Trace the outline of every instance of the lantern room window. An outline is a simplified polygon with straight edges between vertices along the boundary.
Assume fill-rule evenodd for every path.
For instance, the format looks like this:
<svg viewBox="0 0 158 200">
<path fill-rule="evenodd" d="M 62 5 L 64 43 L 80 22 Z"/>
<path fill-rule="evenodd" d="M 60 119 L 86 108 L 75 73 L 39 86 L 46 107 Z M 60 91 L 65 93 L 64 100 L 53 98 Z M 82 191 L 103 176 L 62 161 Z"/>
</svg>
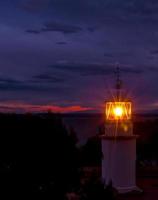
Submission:
<svg viewBox="0 0 158 200">
<path fill-rule="evenodd" d="M 106 105 L 106 120 L 130 120 L 131 118 L 131 109 L 132 105 L 131 102 L 107 102 Z"/>
</svg>

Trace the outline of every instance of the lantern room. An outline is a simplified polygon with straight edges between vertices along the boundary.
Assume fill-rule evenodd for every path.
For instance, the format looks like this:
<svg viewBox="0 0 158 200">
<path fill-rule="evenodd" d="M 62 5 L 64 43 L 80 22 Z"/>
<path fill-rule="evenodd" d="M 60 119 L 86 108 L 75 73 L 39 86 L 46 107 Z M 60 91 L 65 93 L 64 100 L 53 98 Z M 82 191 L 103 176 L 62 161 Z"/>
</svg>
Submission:
<svg viewBox="0 0 158 200">
<path fill-rule="evenodd" d="M 131 119 L 131 115 L 132 103 L 130 102 L 121 102 L 117 101 L 119 102 L 107 102 L 106 105 L 106 120 L 112 121 L 121 120 L 129 120 Z"/>
</svg>

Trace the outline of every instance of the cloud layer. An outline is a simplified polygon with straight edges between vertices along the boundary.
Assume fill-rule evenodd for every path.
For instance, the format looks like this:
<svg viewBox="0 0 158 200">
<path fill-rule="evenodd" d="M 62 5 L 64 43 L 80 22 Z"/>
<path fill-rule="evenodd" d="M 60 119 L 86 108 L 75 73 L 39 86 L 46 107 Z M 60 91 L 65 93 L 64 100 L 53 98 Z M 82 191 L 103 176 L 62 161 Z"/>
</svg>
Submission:
<svg viewBox="0 0 158 200">
<path fill-rule="evenodd" d="M 157 102 L 158 94 L 157 78 L 158 68 L 158 53 L 157 49 L 158 41 L 158 2 L 155 0 L 146 1 L 142 0 L 78 0 L 14 0 L 10 1 L 0 1 L 0 40 L 1 44 L 0 53 L 1 66 L 0 73 L 0 101 L 15 101 L 26 102 L 23 104 L 38 104 L 36 105 L 51 104 L 66 107 L 78 105 L 84 108 L 90 107 L 100 111 L 104 99 L 108 97 L 108 88 L 113 88 L 115 80 L 115 63 L 120 62 L 121 76 L 129 91 L 135 91 L 133 95 L 137 102 L 137 107 Z"/>
</svg>

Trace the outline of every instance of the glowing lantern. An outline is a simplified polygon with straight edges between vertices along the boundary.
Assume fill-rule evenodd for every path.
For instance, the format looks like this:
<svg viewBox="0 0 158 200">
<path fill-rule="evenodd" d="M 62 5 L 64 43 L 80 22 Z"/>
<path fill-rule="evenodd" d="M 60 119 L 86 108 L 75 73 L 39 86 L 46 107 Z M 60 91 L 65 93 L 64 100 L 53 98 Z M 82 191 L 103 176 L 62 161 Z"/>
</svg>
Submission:
<svg viewBox="0 0 158 200">
<path fill-rule="evenodd" d="M 119 106 L 115 108 L 114 111 L 114 115 L 117 117 L 121 117 L 123 115 L 123 111 L 122 107 Z"/>
<path fill-rule="evenodd" d="M 131 118 L 131 102 L 107 102 L 106 105 L 106 120 L 130 120 Z"/>
</svg>

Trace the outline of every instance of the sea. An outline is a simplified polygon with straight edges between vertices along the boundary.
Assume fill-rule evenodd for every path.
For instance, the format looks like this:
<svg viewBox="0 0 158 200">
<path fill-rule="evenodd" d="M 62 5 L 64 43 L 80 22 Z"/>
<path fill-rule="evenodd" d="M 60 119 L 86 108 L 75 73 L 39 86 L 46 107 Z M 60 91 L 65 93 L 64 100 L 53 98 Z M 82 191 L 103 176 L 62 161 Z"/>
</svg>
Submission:
<svg viewBox="0 0 158 200">
<path fill-rule="evenodd" d="M 98 134 L 99 132 L 100 127 L 103 127 L 105 122 L 105 116 L 102 114 L 65 114 L 67 115 L 63 115 L 63 121 L 67 129 L 73 129 L 75 132 L 77 136 L 78 140 L 81 145 L 86 143 L 87 139 L 92 137 Z M 136 122 L 149 120 L 153 120 L 158 119 L 158 114 L 137 114 L 133 116 L 133 121 Z"/>
<path fill-rule="evenodd" d="M 87 139 L 92 137 L 98 134 L 99 133 L 99 129 L 104 123 L 104 116 L 101 114 L 69 114 L 71 115 L 66 115 L 63 117 L 63 121 L 67 128 L 68 129 L 72 128 L 75 132 L 77 136 L 79 143 L 82 144 L 86 143 Z"/>
</svg>

